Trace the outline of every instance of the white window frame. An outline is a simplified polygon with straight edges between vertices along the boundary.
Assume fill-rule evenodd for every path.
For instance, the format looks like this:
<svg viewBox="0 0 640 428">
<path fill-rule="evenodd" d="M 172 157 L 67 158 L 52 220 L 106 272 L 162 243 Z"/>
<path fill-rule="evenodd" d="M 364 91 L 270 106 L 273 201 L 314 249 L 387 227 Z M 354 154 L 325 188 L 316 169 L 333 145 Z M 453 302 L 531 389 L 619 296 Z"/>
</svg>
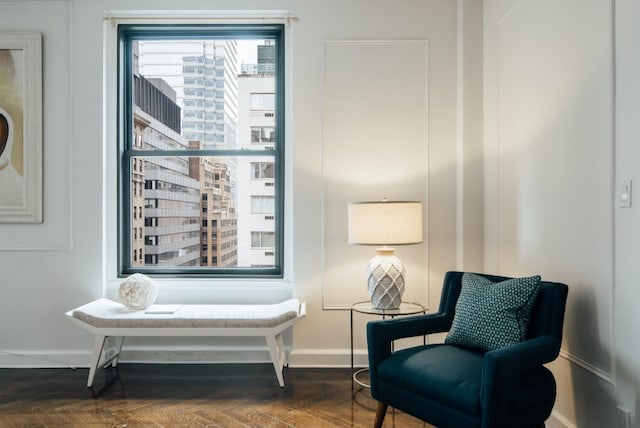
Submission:
<svg viewBox="0 0 640 428">
<path fill-rule="evenodd" d="M 122 278 L 118 277 L 117 254 L 118 249 L 117 234 L 118 184 L 117 175 L 118 146 L 112 143 L 118 139 L 118 84 L 117 67 L 118 25 L 122 23 L 167 23 L 174 24 L 188 22 L 217 23 L 251 23 L 260 22 L 287 23 L 284 32 L 285 60 L 285 121 L 284 138 L 285 144 L 284 173 L 286 178 L 284 185 L 284 215 L 291 219 L 293 215 L 293 159 L 291 150 L 293 131 L 293 96 L 293 67 L 292 22 L 296 21 L 291 12 L 280 10 L 247 11 L 194 13 L 186 11 L 106 11 L 103 26 L 103 118 L 102 122 L 103 136 L 104 179 L 103 194 L 103 220 L 102 224 L 103 242 L 102 272 L 104 296 L 117 300 L 117 291 Z M 293 270 L 293 221 L 286 221 L 284 225 L 284 246 L 285 258 L 282 278 L 267 279 L 245 278 L 232 279 L 200 278 L 159 278 L 155 280 L 165 301 L 195 298 L 201 299 L 203 295 L 210 295 L 212 289 L 216 290 L 216 298 L 226 298 L 241 302 L 270 302 L 291 297 Z"/>
</svg>

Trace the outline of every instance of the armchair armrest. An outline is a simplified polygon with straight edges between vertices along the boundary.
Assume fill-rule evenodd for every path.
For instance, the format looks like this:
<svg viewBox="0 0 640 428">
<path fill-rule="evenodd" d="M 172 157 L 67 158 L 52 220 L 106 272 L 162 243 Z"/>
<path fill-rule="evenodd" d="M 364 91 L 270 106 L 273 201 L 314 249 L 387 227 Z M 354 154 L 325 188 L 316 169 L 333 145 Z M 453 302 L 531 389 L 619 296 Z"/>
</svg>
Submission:
<svg viewBox="0 0 640 428">
<path fill-rule="evenodd" d="M 560 343 L 556 337 L 550 336 L 541 336 L 533 339 L 524 341 L 517 344 L 485 353 L 484 371 L 507 370 L 511 372 L 521 371 L 542 365 L 552 361 L 559 355 Z"/>
<path fill-rule="evenodd" d="M 513 345 L 487 352 L 484 357 L 482 380 L 482 394 L 485 398 L 483 402 L 483 418 L 495 418 L 504 407 L 508 403 L 512 389 L 518 386 L 513 384 L 513 379 L 518 379 L 520 374 L 552 361 L 558 356 L 560 348 L 560 341 L 557 337 L 549 336 L 542 336 Z M 495 420 L 484 420 L 482 426 L 494 426 Z"/>
<path fill-rule="evenodd" d="M 448 331 L 451 325 L 453 317 L 451 314 L 443 313 L 436 313 L 434 314 L 420 315 L 382 320 L 371 321 L 367 323 L 367 338 L 369 362 L 369 367 L 372 374 L 375 373 L 377 367 L 380 362 L 391 355 L 392 343 L 396 339 L 421 336 Z"/>
</svg>

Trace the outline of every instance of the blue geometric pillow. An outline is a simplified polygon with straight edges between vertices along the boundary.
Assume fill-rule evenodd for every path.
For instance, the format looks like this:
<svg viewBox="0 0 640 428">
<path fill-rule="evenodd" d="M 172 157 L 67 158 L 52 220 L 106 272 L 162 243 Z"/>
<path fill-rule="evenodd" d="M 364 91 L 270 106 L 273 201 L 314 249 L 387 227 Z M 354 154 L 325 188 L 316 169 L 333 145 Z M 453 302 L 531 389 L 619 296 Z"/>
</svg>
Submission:
<svg viewBox="0 0 640 428">
<path fill-rule="evenodd" d="M 466 273 L 463 274 L 461 292 L 456 305 L 455 314 L 452 326 L 445 339 L 445 343 L 466 346 L 488 350 L 493 350 L 518 343 L 525 340 L 527 328 L 540 283 L 540 276 L 510 279 L 497 283 L 492 282 L 482 276 Z"/>
</svg>

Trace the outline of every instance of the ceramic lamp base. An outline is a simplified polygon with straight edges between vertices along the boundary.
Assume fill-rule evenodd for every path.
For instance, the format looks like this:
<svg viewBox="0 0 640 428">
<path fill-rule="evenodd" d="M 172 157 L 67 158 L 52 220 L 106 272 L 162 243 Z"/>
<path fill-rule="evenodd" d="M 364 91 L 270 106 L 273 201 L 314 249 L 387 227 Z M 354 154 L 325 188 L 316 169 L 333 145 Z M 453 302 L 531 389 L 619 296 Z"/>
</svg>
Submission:
<svg viewBox="0 0 640 428">
<path fill-rule="evenodd" d="M 405 286 L 405 270 L 403 265 L 399 258 L 393 255 L 393 250 L 378 251 L 378 255 L 374 256 L 370 261 L 367 267 L 367 279 L 368 289 L 372 304 L 375 309 L 397 309 L 401 304 Z"/>
</svg>

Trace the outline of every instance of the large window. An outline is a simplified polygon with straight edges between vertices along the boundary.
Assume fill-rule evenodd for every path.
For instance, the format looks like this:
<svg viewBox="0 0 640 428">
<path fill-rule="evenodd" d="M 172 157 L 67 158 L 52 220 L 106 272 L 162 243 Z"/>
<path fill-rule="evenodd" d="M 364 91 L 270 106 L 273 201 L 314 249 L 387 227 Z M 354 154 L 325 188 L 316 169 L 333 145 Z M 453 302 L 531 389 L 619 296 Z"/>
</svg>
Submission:
<svg viewBox="0 0 640 428">
<path fill-rule="evenodd" d="M 281 276 L 283 255 L 283 181 L 284 77 L 283 26 L 272 24 L 240 25 L 152 25 L 132 24 L 119 26 L 119 223 L 119 270 L 122 275 L 138 272 L 153 274 L 225 276 Z M 266 260 L 264 254 L 256 255 L 255 248 L 272 248 Z M 256 180 L 260 180 L 260 197 L 256 198 Z M 270 214 L 257 219 L 255 213 Z"/>
</svg>

